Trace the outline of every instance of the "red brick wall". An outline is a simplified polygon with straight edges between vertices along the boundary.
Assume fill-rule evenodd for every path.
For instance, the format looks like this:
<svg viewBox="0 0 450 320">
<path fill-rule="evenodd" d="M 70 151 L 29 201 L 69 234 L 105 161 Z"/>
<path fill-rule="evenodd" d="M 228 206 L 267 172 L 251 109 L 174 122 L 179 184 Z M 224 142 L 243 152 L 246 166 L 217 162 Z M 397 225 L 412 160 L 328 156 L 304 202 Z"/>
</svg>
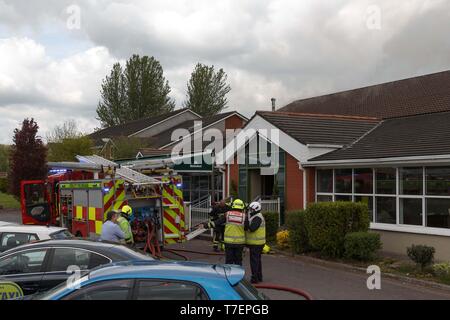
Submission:
<svg viewBox="0 0 450 320">
<path fill-rule="evenodd" d="M 315 168 L 306 168 L 307 184 L 307 204 L 315 202 Z"/>
<path fill-rule="evenodd" d="M 234 115 L 226 119 L 225 120 L 225 128 L 228 129 L 233 129 L 242 128 L 245 124 L 243 119 L 236 115 Z"/>
<path fill-rule="evenodd" d="M 303 171 L 299 169 L 299 165 L 297 160 L 293 157 L 290 154 L 286 153 L 285 176 L 286 181 L 285 184 L 285 210 L 287 211 L 298 210 L 303 208 Z"/>
<path fill-rule="evenodd" d="M 238 186 L 239 170 L 239 166 L 237 163 L 236 156 L 233 164 L 230 164 L 230 180 L 235 182 L 237 190 L 238 192 Z M 228 189 L 231 193 L 231 186 L 229 189 L 228 184 L 228 176 L 226 172 L 225 191 L 226 196 L 230 196 L 230 193 L 228 193 Z M 227 168 L 228 170 L 228 165 Z"/>
</svg>

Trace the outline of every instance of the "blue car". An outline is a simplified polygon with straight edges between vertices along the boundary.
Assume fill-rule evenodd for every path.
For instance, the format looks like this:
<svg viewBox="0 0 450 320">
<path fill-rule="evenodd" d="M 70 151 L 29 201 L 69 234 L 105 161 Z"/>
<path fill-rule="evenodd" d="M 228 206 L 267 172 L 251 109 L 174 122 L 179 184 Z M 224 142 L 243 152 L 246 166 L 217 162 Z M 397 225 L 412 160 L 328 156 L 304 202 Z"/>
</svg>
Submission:
<svg viewBox="0 0 450 320">
<path fill-rule="evenodd" d="M 232 265 L 217 265 L 195 262 L 156 261 L 134 261 L 113 263 L 94 269 L 71 285 L 64 283 L 44 293 L 34 296 L 33 299 L 46 300 L 261 300 L 267 298 L 244 279 L 244 268 Z"/>
</svg>

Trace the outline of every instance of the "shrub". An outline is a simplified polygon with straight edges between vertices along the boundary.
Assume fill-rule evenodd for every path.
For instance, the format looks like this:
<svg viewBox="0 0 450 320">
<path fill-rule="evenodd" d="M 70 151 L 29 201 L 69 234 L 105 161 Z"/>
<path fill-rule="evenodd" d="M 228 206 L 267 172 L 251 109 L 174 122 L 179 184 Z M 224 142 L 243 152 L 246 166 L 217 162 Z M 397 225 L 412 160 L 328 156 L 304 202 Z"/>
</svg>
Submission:
<svg viewBox="0 0 450 320">
<path fill-rule="evenodd" d="M 413 246 L 407 248 L 407 253 L 408 257 L 418 265 L 419 265 L 423 272 L 424 268 L 433 263 L 435 250 L 434 247 L 423 245 L 411 245 Z"/>
<path fill-rule="evenodd" d="M 309 243 L 314 250 L 318 250 L 321 254 L 332 257 L 342 257 L 344 252 L 344 241 L 346 233 L 362 231 L 368 231 L 370 222 L 368 209 L 366 205 L 361 203 L 343 202 L 323 202 L 311 204 L 305 211 L 305 223 L 308 235 Z"/>
<path fill-rule="evenodd" d="M 278 230 L 279 226 L 279 214 L 276 212 L 267 212 L 263 214 L 265 220 L 266 228 L 266 241 L 268 242 L 272 242 L 276 240 L 276 234 Z"/>
<path fill-rule="evenodd" d="M 8 191 L 8 182 L 7 178 L 0 178 L 0 192 L 5 193 L 9 192 Z"/>
<path fill-rule="evenodd" d="M 433 271 L 435 275 L 441 278 L 450 279 L 450 263 L 448 262 L 444 262 L 446 263 L 442 263 L 434 264 L 433 267 Z"/>
<path fill-rule="evenodd" d="M 279 231 L 276 235 L 277 245 L 277 247 L 281 249 L 285 249 L 289 248 L 289 231 L 287 230 L 281 230 L 283 231 Z"/>
<path fill-rule="evenodd" d="M 310 249 L 309 245 L 307 232 L 305 224 L 305 211 L 294 211 L 287 214 L 286 224 L 289 231 L 289 244 L 293 252 L 297 254 L 302 253 L 308 252 Z"/>
<path fill-rule="evenodd" d="M 344 256 L 349 259 L 354 259 L 364 261 L 369 261 L 374 259 L 376 254 L 377 250 L 381 249 L 380 235 L 376 233 L 364 232 L 355 232 L 349 233 L 345 236 L 344 243 Z"/>
</svg>

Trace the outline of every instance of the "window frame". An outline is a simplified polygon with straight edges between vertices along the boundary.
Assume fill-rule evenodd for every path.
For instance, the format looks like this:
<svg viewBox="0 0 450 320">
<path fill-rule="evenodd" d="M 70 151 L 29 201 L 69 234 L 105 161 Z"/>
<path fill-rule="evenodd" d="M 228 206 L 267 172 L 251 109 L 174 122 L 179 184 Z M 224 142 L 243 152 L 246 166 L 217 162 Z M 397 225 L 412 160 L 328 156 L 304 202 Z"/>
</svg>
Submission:
<svg viewBox="0 0 450 320">
<path fill-rule="evenodd" d="M 133 293 L 135 288 L 135 284 L 136 284 L 133 278 L 115 278 L 113 279 L 107 279 L 91 283 L 77 290 L 74 290 L 59 298 L 61 299 L 58 300 L 74 300 L 72 299 L 66 299 L 69 297 L 79 295 L 81 290 L 86 291 L 84 290 L 88 290 L 93 287 L 107 283 L 122 281 L 126 281 L 130 282 L 129 292 L 128 292 L 127 296 L 127 300 L 129 300 L 133 297 Z M 115 300 L 118 301 L 122 301 L 120 300 Z M 83 292 L 80 293 L 83 294 Z"/>
<path fill-rule="evenodd" d="M 133 291 L 133 295 L 131 296 L 131 300 L 137 300 L 138 290 L 139 283 L 142 282 L 148 281 L 149 282 L 166 282 L 184 284 L 196 287 L 201 290 L 204 295 L 205 295 L 207 299 L 205 300 L 199 300 L 202 301 L 207 301 L 211 300 L 211 299 L 206 289 L 202 286 L 199 283 L 185 280 L 172 279 L 160 278 L 136 278 L 134 282 Z M 175 300 L 178 301 L 184 301 L 182 300 Z M 184 300 L 187 301 L 189 300 Z"/>
<path fill-rule="evenodd" d="M 12 256 L 25 253 L 27 252 L 40 251 L 46 251 L 41 267 L 41 269 L 39 272 L 25 273 L 18 273 L 1 275 L 1 277 L 23 276 L 36 275 L 41 274 L 45 274 L 47 269 L 48 269 L 48 265 L 51 252 L 51 248 L 47 247 L 42 247 L 38 248 L 33 248 L 12 252 L 3 256 L 0 258 L 0 262 Z"/>
<path fill-rule="evenodd" d="M 53 271 L 50 270 L 50 269 L 52 265 L 55 254 L 56 249 L 68 249 L 79 250 L 89 252 L 89 253 L 98 255 L 110 261 L 107 263 L 112 263 L 112 259 L 100 253 L 87 249 L 83 248 L 71 247 L 57 246 L 59 247 L 51 247 L 51 252 L 49 258 L 48 256 L 48 260 L 47 267 L 45 273 L 48 274 L 52 274 L 56 273 L 67 272 L 67 270 Z M 89 271 L 92 269 L 82 269 L 84 270 L 79 270 L 82 271 Z M 91 258 L 89 256 L 89 264 Z"/>
</svg>

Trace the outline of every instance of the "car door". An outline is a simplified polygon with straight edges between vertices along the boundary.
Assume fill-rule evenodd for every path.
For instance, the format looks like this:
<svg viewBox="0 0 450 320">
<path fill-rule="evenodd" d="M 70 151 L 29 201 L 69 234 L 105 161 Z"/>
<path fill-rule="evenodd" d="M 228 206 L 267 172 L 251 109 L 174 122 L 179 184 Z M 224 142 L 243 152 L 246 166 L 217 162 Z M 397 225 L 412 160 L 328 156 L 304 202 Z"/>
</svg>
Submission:
<svg viewBox="0 0 450 320">
<path fill-rule="evenodd" d="M 204 288 L 196 283 L 185 281 L 154 279 L 142 279 L 136 280 L 136 284 L 134 288 L 133 300 L 209 300 L 209 297 Z"/>
<path fill-rule="evenodd" d="M 62 282 L 67 280 L 70 276 L 81 276 L 91 269 L 103 264 L 111 263 L 111 259 L 98 253 L 79 248 L 67 247 L 61 247 L 59 248 L 53 248 L 51 256 L 50 256 L 47 270 L 44 275 L 42 281 L 42 287 L 46 290 L 54 287 Z"/>
<path fill-rule="evenodd" d="M 48 248 L 42 248 L 40 249 L 26 250 L 12 253 L 9 255 L 4 256 L 0 258 L 0 280 L 13 282 L 19 285 L 22 289 L 25 295 L 33 294 L 41 289 L 41 283 L 44 273 L 49 251 Z"/>
</svg>

